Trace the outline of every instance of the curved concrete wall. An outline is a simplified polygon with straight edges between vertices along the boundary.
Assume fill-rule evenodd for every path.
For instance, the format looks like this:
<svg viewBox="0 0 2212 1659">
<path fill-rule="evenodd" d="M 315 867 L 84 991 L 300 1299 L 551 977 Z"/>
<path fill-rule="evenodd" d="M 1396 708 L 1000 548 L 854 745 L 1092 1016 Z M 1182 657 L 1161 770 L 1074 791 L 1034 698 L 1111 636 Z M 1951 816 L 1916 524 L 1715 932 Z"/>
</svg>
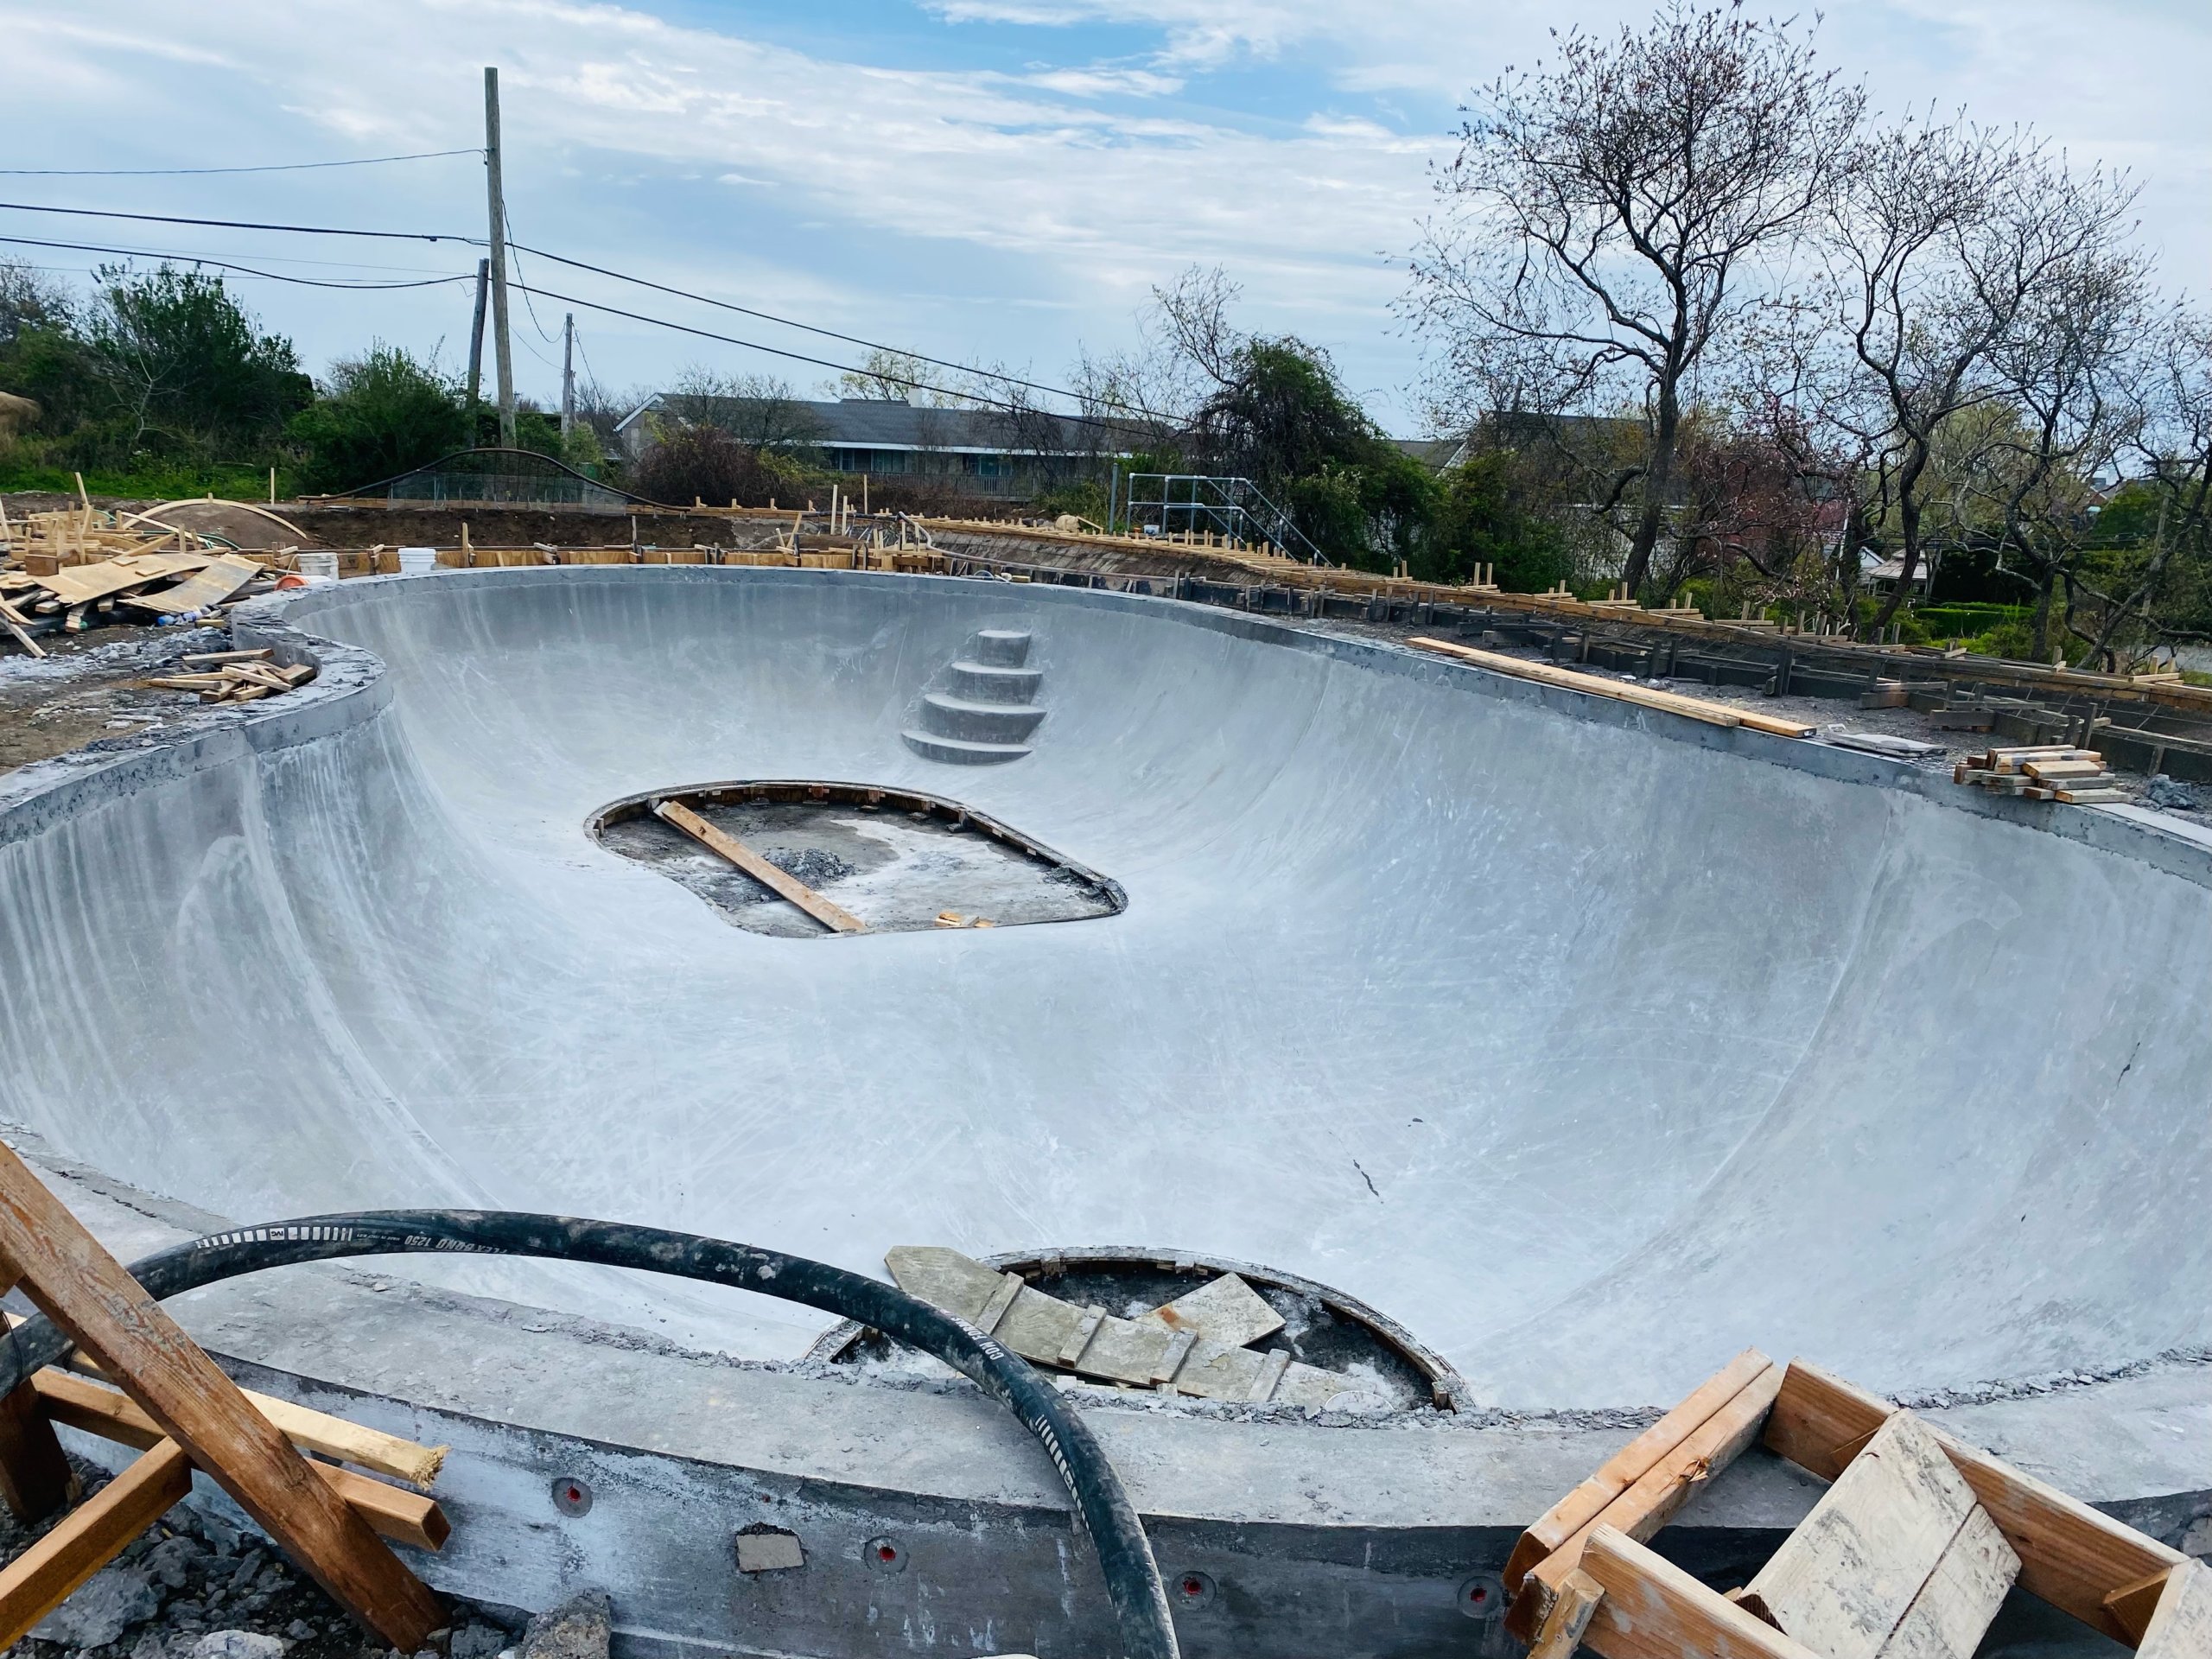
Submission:
<svg viewBox="0 0 2212 1659">
<path fill-rule="evenodd" d="M 1933 798 L 1887 764 L 1554 695 L 1414 657 L 1118 595 L 969 582 L 763 570 L 578 569 L 346 583 L 264 613 L 382 658 L 389 677 L 327 676 L 289 737 L 244 741 L 0 816 L 1 1114 L 119 1178 L 238 1218 L 389 1203 L 462 1202 L 607 1215 L 750 1239 L 876 1272 L 889 1244 L 1157 1243 L 1267 1262 L 1338 1285 L 1394 1316 L 1459 1367 L 1478 1398 L 1550 1407 L 1665 1400 L 1745 1343 L 1808 1356 L 1887 1390 L 2122 1363 L 2209 1339 L 2205 995 L 2212 986 L 2212 899 L 2187 858 L 2096 847 Z M 1124 885 L 1126 912 L 1079 924 L 814 942 L 751 935 L 583 834 L 591 810 L 634 791 L 751 776 L 902 784 L 965 800 Z M 1046 715 L 1027 760 L 986 768 L 932 763 L 899 741 L 921 694 L 982 627 L 1028 630 Z M 461 1282 L 767 1358 L 797 1354 L 814 1326 L 777 1306 L 494 1265 Z"/>
</svg>

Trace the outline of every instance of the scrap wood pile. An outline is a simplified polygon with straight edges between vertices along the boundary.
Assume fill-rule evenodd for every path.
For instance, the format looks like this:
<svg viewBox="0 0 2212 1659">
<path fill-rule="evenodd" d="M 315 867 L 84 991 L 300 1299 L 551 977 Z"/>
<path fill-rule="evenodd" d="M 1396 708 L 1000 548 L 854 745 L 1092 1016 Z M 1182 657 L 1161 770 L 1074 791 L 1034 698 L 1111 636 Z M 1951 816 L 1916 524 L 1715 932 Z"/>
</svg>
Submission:
<svg viewBox="0 0 2212 1659">
<path fill-rule="evenodd" d="M 1971 756 L 1954 767 L 1954 782 L 2024 798 L 2088 804 L 2126 799 L 2100 753 L 2064 745 L 1998 748 Z"/>
<path fill-rule="evenodd" d="M 46 654 L 33 636 L 58 624 L 64 632 L 79 632 L 103 620 L 156 624 L 190 621 L 266 589 L 297 547 L 257 554 L 242 551 L 220 536 L 164 521 L 157 512 L 181 506 L 241 506 L 209 499 L 207 502 L 177 503 L 146 514 L 93 508 L 86 498 L 77 508 L 9 518 L 0 506 L 0 631 L 33 657 Z M 259 508 L 242 508 L 267 518 Z"/>
<path fill-rule="evenodd" d="M 271 651 L 264 648 L 187 655 L 181 661 L 189 671 L 178 675 L 149 677 L 143 683 L 153 687 L 199 693 L 203 702 L 249 702 L 291 690 L 312 680 L 316 671 L 311 663 L 279 666 L 271 660 Z"/>
</svg>

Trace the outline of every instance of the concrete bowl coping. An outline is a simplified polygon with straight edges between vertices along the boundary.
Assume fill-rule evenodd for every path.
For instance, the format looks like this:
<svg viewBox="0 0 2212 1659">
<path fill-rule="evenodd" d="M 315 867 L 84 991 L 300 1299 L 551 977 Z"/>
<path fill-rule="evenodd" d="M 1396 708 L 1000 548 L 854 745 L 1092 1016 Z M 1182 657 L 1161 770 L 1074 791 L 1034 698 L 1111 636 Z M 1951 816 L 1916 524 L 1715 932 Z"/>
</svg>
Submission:
<svg viewBox="0 0 2212 1659">
<path fill-rule="evenodd" d="M 439 1587 L 524 1610 L 543 1607 L 576 1587 L 608 1589 L 626 1652 L 1094 1654 L 1111 1639 L 1108 1608 L 1058 1482 L 1027 1436 L 967 1386 L 855 1380 L 823 1363 L 742 1362 L 613 1322 L 422 1284 L 398 1262 L 386 1272 L 327 1266 L 229 1282 L 181 1298 L 175 1311 L 249 1384 L 453 1450 L 437 1489 L 456 1529 L 446 1552 L 419 1565 Z M 1169 1408 L 1145 1396 L 1090 1409 L 1146 1521 L 1166 1574 L 1199 1574 L 1218 1592 L 1178 1614 L 1193 1654 L 1510 1652 L 1493 1616 L 1468 1626 L 1469 1586 L 1494 1578 L 1520 1529 L 1656 1415 L 1658 1402 L 1562 1409 L 1476 1408 L 1371 1421 L 1249 1410 Z M 0 780 L 0 851 L 31 859 L 58 829 L 263 754 L 315 744 L 384 715 L 393 692 L 375 654 L 314 633 L 317 611 L 356 591 L 556 583 L 868 584 L 893 595 L 981 588 L 958 580 L 778 570 L 591 568 L 391 577 L 257 602 L 238 613 L 238 640 L 321 666 L 315 683 L 274 704 L 208 710 L 173 737 L 48 761 Z M 1901 1392 L 1936 1422 L 2174 1544 L 2212 1553 L 2212 1355 L 2187 1346 L 2110 1364 Z M 1370 645 L 1199 608 L 1094 590 L 1032 589 L 1025 606 L 1114 612 L 1266 645 L 1853 785 L 1916 794 L 1948 811 L 1999 819 L 2212 889 L 2212 849 L 2139 812 L 2047 810 L 1963 790 L 1884 757 L 1701 725 Z M 1818 1496 L 1811 1480 L 1756 1452 L 1706 1492 L 1659 1540 L 1692 1570 L 1740 1581 Z M 197 1233 L 274 1216 L 218 1216 L 100 1173 L 22 1128 L 8 1137 L 124 1260 Z M 803 1570 L 747 1575 L 734 1570 L 733 1535 L 763 1522 L 797 1532 L 807 1554 Z M 868 1544 L 895 1539 L 899 1569 L 883 1571 Z"/>
</svg>

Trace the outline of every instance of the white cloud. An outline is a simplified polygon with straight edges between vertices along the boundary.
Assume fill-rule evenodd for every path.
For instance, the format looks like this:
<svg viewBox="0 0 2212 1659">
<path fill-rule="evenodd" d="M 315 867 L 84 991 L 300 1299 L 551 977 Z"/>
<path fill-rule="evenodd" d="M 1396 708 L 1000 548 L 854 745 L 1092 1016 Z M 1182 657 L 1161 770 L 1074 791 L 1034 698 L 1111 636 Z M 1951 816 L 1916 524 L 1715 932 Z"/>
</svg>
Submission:
<svg viewBox="0 0 2212 1659">
<path fill-rule="evenodd" d="M 12 147 L 20 166 L 141 166 L 446 148 L 476 141 L 482 63 L 501 64 L 511 199 L 524 240 L 942 354 L 1065 365 L 1077 338 L 1117 340 L 1147 286 L 1192 262 L 1224 264 L 1244 286 L 1255 323 L 1322 339 L 1362 386 L 1402 381 L 1412 365 L 1384 311 L 1402 278 L 1382 257 L 1408 245 L 1429 199 L 1425 161 L 1449 153 L 1452 105 L 1474 86 L 1541 54 L 1563 14 L 1552 0 L 1410 0 L 1365 9 L 1309 0 L 944 0 L 932 13 L 957 29 L 1025 29 L 1020 71 L 904 67 L 827 32 L 804 49 L 654 16 L 645 7 L 556 0 L 233 0 L 216 51 L 191 15 L 156 0 L 92 0 L 61 19 L 41 0 L 0 0 L 0 29 L 11 42 Z M 1822 30 L 1825 48 L 1848 73 L 1869 74 L 1885 104 L 1966 102 L 1986 120 L 2034 119 L 2075 153 L 2124 162 L 2145 179 L 2145 236 L 2164 247 L 2177 280 L 2212 265 L 2212 142 L 2198 111 L 2212 68 L 2212 10 L 2194 0 L 1837 0 Z M 312 175 L 188 199 L 244 207 L 276 200 L 324 220 L 467 230 L 481 220 L 481 181 L 461 162 Z M 598 348 L 636 366 L 600 369 L 620 379 L 709 349 L 602 325 Z M 371 330 L 319 300 L 271 290 L 267 303 L 313 343 Z M 1099 60 L 1088 29 L 1147 32 L 1152 51 Z M 1606 30 L 1644 5 L 1590 0 L 1572 20 Z M 424 327 L 452 330 L 444 301 L 423 300 Z M 152 196 L 87 189 L 85 200 L 137 206 Z"/>
</svg>

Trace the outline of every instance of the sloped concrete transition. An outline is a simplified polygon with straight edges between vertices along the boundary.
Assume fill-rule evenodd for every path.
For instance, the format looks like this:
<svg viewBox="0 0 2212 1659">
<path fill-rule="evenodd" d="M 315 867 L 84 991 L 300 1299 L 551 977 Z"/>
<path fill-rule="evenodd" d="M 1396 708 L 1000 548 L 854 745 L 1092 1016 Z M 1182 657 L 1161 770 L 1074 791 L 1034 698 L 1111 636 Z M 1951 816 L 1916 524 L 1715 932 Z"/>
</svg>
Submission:
<svg viewBox="0 0 2212 1659">
<path fill-rule="evenodd" d="M 1978 798 L 1878 758 L 1675 721 L 1370 645 L 1111 593 L 824 572 L 601 567 L 378 579 L 257 606 L 240 632 L 316 654 L 316 684 L 275 706 L 213 712 L 181 741 L 34 766 L 0 783 L 0 1109 L 55 1182 L 126 1255 L 225 1220 L 429 1203 L 600 1215 L 749 1240 L 872 1271 L 901 1243 L 988 1254 L 1104 1244 L 1251 1261 L 1336 1287 L 1393 1319 L 1464 1378 L 1462 1407 L 1344 1419 L 1103 1399 L 1090 1414 L 1149 1520 L 1164 1569 L 1208 1588 L 1177 1614 L 1192 1653 L 1505 1651 L 1478 1596 L 1520 1527 L 1666 1401 L 1746 1344 L 1820 1360 L 2175 1538 L 2212 1509 L 2206 1082 L 2212 857 L 2143 822 Z M 786 1306 L 606 1273 L 407 1258 L 382 1271 L 307 1270 L 196 1294 L 180 1311 L 259 1384 L 456 1447 L 442 1491 L 457 1529 L 432 1581 L 523 1606 L 602 1585 L 635 1651 L 1103 1652 L 1110 1621 L 1054 1479 L 1029 1439 L 962 1385 L 800 1358 L 827 1324 Z M 888 931 L 806 948 L 745 928 L 588 829 L 610 804 L 728 779 L 818 779 L 941 798 L 1014 828 L 1126 896 L 1079 925 Z M 1668 1535 L 1711 1561 L 1755 1552 L 1809 1501 L 1796 1482 L 1753 1459 Z M 731 1538 L 762 1523 L 798 1535 L 804 1568 L 739 1574 Z"/>
</svg>

